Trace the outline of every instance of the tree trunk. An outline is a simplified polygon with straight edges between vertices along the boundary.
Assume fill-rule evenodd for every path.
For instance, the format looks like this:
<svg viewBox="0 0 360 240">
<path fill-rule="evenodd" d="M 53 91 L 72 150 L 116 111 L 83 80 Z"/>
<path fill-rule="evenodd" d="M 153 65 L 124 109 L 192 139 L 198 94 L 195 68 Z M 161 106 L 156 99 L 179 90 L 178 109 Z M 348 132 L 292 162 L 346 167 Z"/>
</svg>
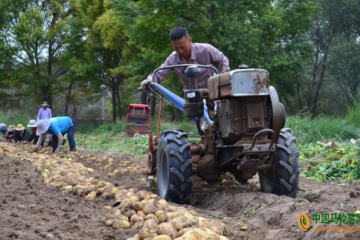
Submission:
<svg viewBox="0 0 360 240">
<path fill-rule="evenodd" d="M 147 99 L 147 92 L 146 91 L 142 91 L 141 96 L 141 103 L 144 104 L 148 104 Z"/>
<path fill-rule="evenodd" d="M 122 117 L 121 110 L 121 102 L 120 97 L 119 84 L 117 84 L 116 91 L 117 104 L 118 112 L 118 118 L 120 121 Z"/>
<path fill-rule="evenodd" d="M 298 104 L 300 111 L 303 107 L 302 104 L 301 93 L 300 88 L 299 79 L 298 77 L 296 84 L 296 88 L 298 100 Z"/>
<path fill-rule="evenodd" d="M 74 82 L 70 81 L 66 98 L 65 108 L 64 115 L 67 116 L 68 116 L 69 112 L 68 113 L 69 107 L 70 102 L 71 94 L 73 83 Z"/>
<path fill-rule="evenodd" d="M 116 123 L 117 117 L 116 101 L 116 89 L 114 85 L 112 87 L 112 117 L 113 123 Z"/>
<path fill-rule="evenodd" d="M 327 57 L 327 53 L 325 53 L 324 56 L 323 63 L 322 67 L 319 81 L 317 85 L 315 94 L 313 102 L 313 105 L 311 110 L 311 114 L 313 118 L 316 116 L 317 112 L 317 103 L 320 90 L 320 89 L 322 85 L 325 73 L 326 67 Z"/>
</svg>

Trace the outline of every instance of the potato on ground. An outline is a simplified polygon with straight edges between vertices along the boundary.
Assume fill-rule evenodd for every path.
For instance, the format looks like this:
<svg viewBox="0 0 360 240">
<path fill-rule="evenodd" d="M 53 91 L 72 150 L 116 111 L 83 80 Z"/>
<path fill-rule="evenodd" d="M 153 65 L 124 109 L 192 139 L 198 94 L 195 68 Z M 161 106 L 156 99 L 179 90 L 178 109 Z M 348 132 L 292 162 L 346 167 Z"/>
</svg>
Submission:
<svg viewBox="0 0 360 240">
<path fill-rule="evenodd" d="M 147 228 L 144 228 L 140 230 L 139 235 L 139 239 L 142 240 L 146 239 L 147 238 L 152 238 L 156 236 L 157 234 L 154 232 Z"/>
<path fill-rule="evenodd" d="M 126 221 L 122 220 L 114 220 L 113 224 L 112 225 L 113 228 L 117 229 L 122 228 L 122 229 L 126 229 L 130 228 L 130 223 Z"/>
<path fill-rule="evenodd" d="M 147 219 L 149 220 L 145 220 L 144 224 L 144 228 L 147 228 L 151 230 L 156 230 L 158 226 L 157 220 L 156 222 L 154 219 Z"/>
<path fill-rule="evenodd" d="M 133 214 L 130 219 L 130 220 L 132 223 L 139 222 L 144 222 L 144 219 L 136 214 Z"/>
<path fill-rule="evenodd" d="M 170 240 L 173 238 L 168 237 L 170 236 L 164 235 L 159 235 L 155 237 L 151 240 Z"/>
<path fill-rule="evenodd" d="M 211 220 L 200 217 L 197 221 L 199 226 L 199 227 L 203 227 L 211 229 L 214 232 L 220 235 L 223 235 L 225 231 L 227 231 L 225 224 L 219 221 L 215 220 Z"/>
<path fill-rule="evenodd" d="M 164 222 L 165 223 L 160 223 L 157 228 L 157 233 L 161 235 L 167 235 L 172 238 L 176 238 L 175 237 L 177 233 L 177 231 L 176 229 L 172 224 Z"/>
<path fill-rule="evenodd" d="M 162 211 L 160 210 L 156 212 L 155 215 L 157 218 L 159 222 L 159 223 L 166 222 L 167 222 L 167 216 L 165 211 Z"/>
<path fill-rule="evenodd" d="M 142 211 L 146 214 L 155 214 L 157 212 L 157 208 L 156 207 L 152 205 L 146 204 L 147 205 L 143 206 Z"/>
<path fill-rule="evenodd" d="M 170 222 L 177 230 L 178 231 L 182 230 L 181 229 L 197 225 L 197 221 L 192 219 L 189 219 L 184 216 L 181 216 L 173 218 Z"/>
<path fill-rule="evenodd" d="M 185 233 L 180 237 L 175 239 L 176 240 L 200 240 L 207 235 L 207 233 L 201 229 L 197 228 L 195 228 Z"/>
<path fill-rule="evenodd" d="M 157 217 L 153 214 L 147 214 L 144 219 L 146 220 L 151 219 L 155 220 L 158 224 L 158 220 Z"/>
</svg>

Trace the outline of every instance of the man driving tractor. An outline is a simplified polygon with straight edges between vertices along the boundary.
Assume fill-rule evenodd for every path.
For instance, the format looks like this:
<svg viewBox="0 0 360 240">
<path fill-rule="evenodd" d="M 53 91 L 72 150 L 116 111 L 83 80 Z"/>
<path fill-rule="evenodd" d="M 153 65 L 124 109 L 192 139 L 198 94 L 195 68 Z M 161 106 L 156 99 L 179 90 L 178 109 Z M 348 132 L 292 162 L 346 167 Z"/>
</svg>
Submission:
<svg viewBox="0 0 360 240">
<path fill-rule="evenodd" d="M 212 65 L 217 68 L 221 72 L 230 71 L 228 58 L 220 51 L 211 45 L 203 43 L 192 43 L 192 37 L 190 37 L 187 29 L 183 27 L 177 27 L 172 30 L 170 34 L 171 43 L 174 49 L 174 50 L 161 66 L 163 67 L 180 64 L 185 64 Z M 146 79 L 141 82 L 141 88 L 144 89 L 147 84 L 154 81 L 160 83 L 166 79 L 171 73 L 174 70 L 180 79 L 185 88 L 189 88 L 189 81 L 185 74 L 184 69 L 180 68 L 174 69 L 163 69 L 158 71 L 155 75 L 151 74 Z M 198 75 L 198 82 L 197 84 L 199 88 L 207 88 L 207 81 L 211 74 L 211 69 L 206 69 Z"/>
</svg>

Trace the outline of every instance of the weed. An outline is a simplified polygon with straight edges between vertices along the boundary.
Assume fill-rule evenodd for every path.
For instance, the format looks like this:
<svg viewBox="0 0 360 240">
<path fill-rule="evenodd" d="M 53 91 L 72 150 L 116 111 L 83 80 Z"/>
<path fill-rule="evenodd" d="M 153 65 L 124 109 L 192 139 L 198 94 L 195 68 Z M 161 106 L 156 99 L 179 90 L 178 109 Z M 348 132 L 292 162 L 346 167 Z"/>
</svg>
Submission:
<svg viewBox="0 0 360 240">
<path fill-rule="evenodd" d="M 224 214 L 213 214 L 212 216 L 219 219 L 225 219 L 226 217 L 226 215 Z"/>
<path fill-rule="evenodd" d="M 301 195 L 305 193 L 307 191 L 303 189 L 299 189 L 297 193 L 299 195 Z"/>
<path fill-rule="evenodd" d="M 311 195 L 313 195 L 315 197 L 319 196 L 321 192 L 321 190 L 317 190 L 317 191 L 311 193 Z"/>
<path fill-rule="evenodd" d="M 311 205 L 311 203 L 307 201 L 302 202 L 298 203 L 299 206 L 307 206 Z"/>
<path fill-rule="evenodd" d="M 249 209 L 250 210 L 245 210 L 243 213 L 243 215 L 247 216 L 248 215 L 256 213 L 258 210 L 258 209 L 262 207 L 262 203 L 258 203 L 256 204 Z"/>
<path fill-rule="evenodd" d="M 245 225 L 241 226 L 240 225 L 239 231 L 242 232 L 247 231 L 247 226 Z"/>
<path fill-rule="evenodd" d="M 312 180 L 318 181 L 329 180 L 335 180 L 341 183 L 346 183 L 351 182 L 359 178 L 360 174 L 359 169 L 360 147 L 355 145 L 350 145 L 343 143 L 339 143 L 334 147 L 326 148 L 325 146 L 319 145 L 315 143 L 312 143 L 301 146 L 300 156 L 300 160 L 309 164 L 309 166 L 307 170 L 302 171 L 301 175 L 307 177 Z"/>
</svg>

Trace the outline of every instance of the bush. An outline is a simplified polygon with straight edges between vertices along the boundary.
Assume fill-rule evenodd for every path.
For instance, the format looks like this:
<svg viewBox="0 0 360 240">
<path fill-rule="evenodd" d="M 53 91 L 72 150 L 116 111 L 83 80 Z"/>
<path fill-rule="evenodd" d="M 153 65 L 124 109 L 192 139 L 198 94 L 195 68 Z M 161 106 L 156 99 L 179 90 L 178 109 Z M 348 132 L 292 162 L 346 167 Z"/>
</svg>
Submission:
<svg viewBox="0 0 360 240">
<path fill-rule="evenodd" d="M 350 124 L 354 124 L 352 125 L 359 127 L 360 125 L 360 103 L 356 103 L 355 106 L 352 107 L 348 109 L 346 118 Z"/>
</svg>

